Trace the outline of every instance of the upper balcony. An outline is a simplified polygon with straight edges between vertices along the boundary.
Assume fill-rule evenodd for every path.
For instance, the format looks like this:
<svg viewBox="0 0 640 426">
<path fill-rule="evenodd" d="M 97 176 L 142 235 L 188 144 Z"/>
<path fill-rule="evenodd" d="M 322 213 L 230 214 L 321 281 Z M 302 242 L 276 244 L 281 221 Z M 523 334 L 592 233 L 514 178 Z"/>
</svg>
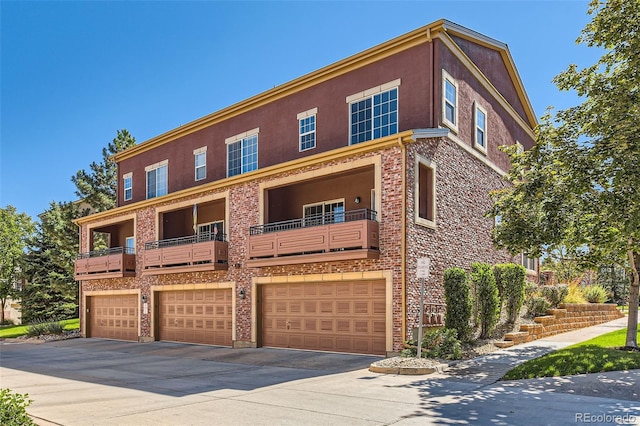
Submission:
<svg viewBox="0 0 640 426">
<path fill-rule="evenodd" d="M 186 237 L 175 238 L 145 243 L 143 275 L 155 275 L 171 273 L 207 271 L 228 269 L 228 245 L 224 234 L 220 233 L 209 232 Z"/>
<path fill-rule="evenodd" d="M 75 280 L 81 280 L 119 278 L 135 276 L 136 264 L 134 228 L 134 222 L 131 218 L 99 227 L 88 229 L 88 247 L 89 251 L 79 254 L 75 262 Z"/>
<path fill-rule="evenodd" d="M 136 262 L 133 248 L 119 247 L 92 251 L 79 254 L 75 262 L 75 280 L 81 280 L 115 278 L 130 277 L 135 276 L 135 270 Z"/>
<path fill-rule="evenodd" d="M 311 215 L 307 217 L 255 226 L 250 228 L 247 266 L 256 267 L 342 260 L 379 259 L 379 229 L 375 211 L 368 209 L 360 209 L 351 211 L 334 211 L 322 214 Z"/>
</svg>

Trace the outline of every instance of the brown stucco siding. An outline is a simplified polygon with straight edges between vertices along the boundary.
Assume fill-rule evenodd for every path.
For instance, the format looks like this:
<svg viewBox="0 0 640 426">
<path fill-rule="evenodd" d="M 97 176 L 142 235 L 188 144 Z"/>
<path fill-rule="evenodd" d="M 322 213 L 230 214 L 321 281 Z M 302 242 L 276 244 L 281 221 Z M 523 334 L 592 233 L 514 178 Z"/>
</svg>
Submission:
<svg viewBox="0 0 640 426">
<path fill-rule="evenodd" d="M 437 87 L 438 93 L 438 101 L 436 105 L 438 112 L 438 119 L 441 126 L 446 127 L 442 122 L 442 75 L 441 70 L 443 69 L 455 79 L 458 85 L 458 127 L 456 136 L 469 146 L 473 147 L 475 130 L 474 109 L 474 101 L 487 111 L 487 148 L 486 157 L 501 169 L 507 171 L 510 167 L 510 162 L 507 155 L 499 149 L 501 145 L 513 145 L 517 140 L 526 148 L 533 147 L 533 141 L 526 130 L 522 128 L 500 104 L 456 57 L 441 43 L 437 41 L 436 46 L 438 53 L 437 57 L 440 66 L 437 71 L 439 76 Z"/>
<path fill-rule="evenodd" d="M 494 223 L 493 218 L 484 217 L 492 204 L 489 195 L 490 190 L 504 187 L 505 183 L 496 172 L 467 153 L 454 142 L 447 138 L 436 140 L 421 140 L 407 147 L 407 206 L 406 210 L 407 236 L 406 284 L 407 288 L 407 331 L 418 325 L 420 280 L 416 277 L 417 259 L 421 257 L 429 257 L 431 261 L 431 276 L 427 283 L 425 303 L 444 303 L 444 292 L 442 280 L 444 270 L 453 267 L 460 267 L 469 270 L 472 262 L 486 262 L 491 264 L 512 261 L 512 257 L 506 252 L 495 249 L 492 244 L 491 233 Z M 415 223 L 414 187 L 416 154 L 435 163 L 436 169 L 436 226 L 435 230 Z"/>
<path fill-rule="evenodd" d="M 525 112 L 525 108 L 519 96 L 502 57 L 498 51 L 480 45 L 469 40 L 454 36 L 450 36 L 454 41 L 492 83 L 496 88 L 522 118 L 526 121 L 528 120 Z"/>
<path fill-rule="evenodd" d="M 433 128 L 431 106 L 432 88 L 430 47 L 426 43 L 412 48 L 301 91 L 200 130 L 123 161 L 119 165 L 119 183 L 118 206 L 146 199 L 146 166 L 168 159 L 169 193 L 224 178 L 227 172 L 225 139 L 255 128 L 259 128 L 258 164 L 260 168 L 349 145 L 349 107 L 345 100 L 348 96 L 397 79 L 401 79 L 399 94 L 399 131 L 415 128 Z M 316 149 L 299 152 L 297 114 L 318 107 L 316 130 Z M 194 178 L 194 163 L 193 150 L 207 146 L 207 178 L 196 182 Z M 133 200 L 124 202 L 121 176 L 133 172 Z"/>
</svg>

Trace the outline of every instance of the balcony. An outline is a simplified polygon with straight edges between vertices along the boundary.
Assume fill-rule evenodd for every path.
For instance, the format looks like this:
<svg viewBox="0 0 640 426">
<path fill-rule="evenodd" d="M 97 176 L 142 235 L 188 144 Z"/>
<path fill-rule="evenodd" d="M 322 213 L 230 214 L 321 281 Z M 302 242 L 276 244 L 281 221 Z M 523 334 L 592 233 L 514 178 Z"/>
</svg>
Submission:
<svg viewBox="0 0 640 426">
<path fill-rule="evenodd" d="M 102 249 L 79 254 L 75 262 L 75 280 L 81 280 L 114 278 L 131 277 L 135 276 L 136 257 L 132 249 L 121 247 Z"/>
<path fill-rule="evenodd" d="M 346 212 L 336 212 L 256 226 L 250 228 L 247 267 L 258 267 L 331 261 L 340 260 L 379 259 L 379 229 L 375 211 L 367 209 Z"/>
<path fill-rule="evenodd" d="M 146 243 L 143 264 L 143 275 L 156 275 L 172 273 L 224 270 L 228 269 L 228 244 L 225 240 L 225 234 L 217 233 L 204 233 L 198 235 L 169 239 Z"/>
</svg>

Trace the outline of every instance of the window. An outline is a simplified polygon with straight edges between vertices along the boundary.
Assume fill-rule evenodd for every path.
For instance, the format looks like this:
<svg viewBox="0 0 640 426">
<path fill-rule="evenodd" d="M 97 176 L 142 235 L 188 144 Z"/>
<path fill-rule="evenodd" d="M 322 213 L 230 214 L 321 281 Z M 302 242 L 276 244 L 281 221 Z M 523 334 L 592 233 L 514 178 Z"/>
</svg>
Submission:
<svg viewBox="0 0 640 426">
<path fill-rule="evenodd" d="M 453 130 L 457 132 L 458 128 L 458 86 L 456 81 L 444 70 L 442 70 L 443 80 L 443 102 L 442 106 L 443 112 L 443 123 Z"/>
<path fill-rule="evenodd" d="M 253 131 L 244 133 L 227 139 L 228 177 L 249 172 L 257 169 L 258 165 L 258 128 Z"/>
<path fill-rule="evenodd" d="M 480 150 L 486 153 L 487 149 L 487 113 L 482 107 L 475 103 L 474 108 L 474 118 L 475 125 L 474 146 Z"/>
<path fill-rule="evenodd" d="M 125 253 L 128 254 L 135 254 L 135 240 L 133 236 L 131 237 L 126 237 L 125 249 Z"/>
<path fill-rule="evenodd" d="M 516 151 L 518 155 L 523 154 L 524 152 L 524 146 L 518 141 L 515 142 L 516 147 Z"/>
<path fill-rule="evenodd" d="M 206 155 L 207 147 L 202 147 L 194 151 L 195 165 L 195 181 L 206 179 Z"/>
<path fill-rule="evenodd" d="M 416 156 L 415 175 L 415 222 L 420 225 L 433 228 L 435 227 L 436 213 L 436 207 L 435 164 L 419 156 Z"/>
<path fill-rule="evenodd" d="M 528 257 L 526 254 L 522 254 L 522 265 L 528 270 L 535 271 L 536 269 L 536 260 L 537 259 Z"/>
<path fill-rule="evenodd" d="M 209 241 L 213 239 L 222 241 L 224 233 L 224 221 L 216 221 L 211 223 L 201 224 L 197 224 L 197 233 L 199 241 Z"/>
<path fill-rule="evenodd" d="M 297 114 L 299 133 L 299 151 L 303 151 L 315 148 L 316 144 L 316 120 L 317 108 L 314 108 L 307 111 Z"/>
<path fill-rule="evenodd" d="M 147 167 L 145 170 L 147 174 L 147 199 L 162 196 L 167 194 L 168 186 L 168 175 L 167 171 L 168 165 L 168 160 Z"/>
<path fill-rule="evenodd" d="M 324 202 L 311 204 L 303 206 L 304 226 L 314 226 L 323 224 L 344 222 L 345 218 L 344 213 L 344 199 L 327 201 Z"/>
<path fill-rule="evenodd" d="M 347 101 L 350 105 L 350 144 L 355 144 L 374 139 L 398 133 L 398 87 L 400 84 L 400 80 L 396 80 L 348 97 Z"/>
<path fill-rule="evenodd" d="M 123 179 L 124 201 L 128 201 L 132 199 L 132 173 L 128 173 L 123 176 Z"/>
</svg>

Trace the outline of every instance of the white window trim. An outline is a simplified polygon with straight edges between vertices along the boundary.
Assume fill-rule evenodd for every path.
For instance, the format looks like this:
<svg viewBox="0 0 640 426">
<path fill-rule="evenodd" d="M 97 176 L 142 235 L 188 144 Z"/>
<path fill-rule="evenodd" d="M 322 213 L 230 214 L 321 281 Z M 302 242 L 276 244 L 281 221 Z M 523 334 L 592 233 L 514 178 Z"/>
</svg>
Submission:
<svg viewBox="0 0 640 426">
<path fill-rule="evenodd" d="M 194 177 L 195 181 L 198 181 L 206 179 L 206 174 L 207 159 L 206 154 L 207 150 L 207 146 L 206 146 L 193 150 L 194 158 Z M 203 165 L 198 166 L 196 160 L 197 162 L 197 157 L 202 154 L 205 154 L 204 158 L 205 160 Z M 198 178 L 197 174 L 198 168 L 202 168 L 203 167 L 204 169 L 204 175 L 202 178 Z"/>
<path fill-rule="evenodd" d="M 521 260 L 520 264 L 525 267 L 527 271 L 534 272 L 536 272 L 536 270 L 537 258 L 532 258 L 523 253 L 521 255 Z M 533 262 L 534 269 L 532 269 L 528 268 L 528 265 L 524 265 L 524 257 L 528 257 L 526 258 L 534 261 Z"/>
<path fill-rule="evenodd" d="M 416 224 L 425 227 L 433 229 L 437 229 L 437 203 L 436 180 L 436 164 L 432 161 L 428 160 L 421 156 L 416 154 L 414 168 L 414 219 Z M 432 212 L 433 220 L 429 220 L 421 217 L 420 214 L 419 204 L 420 200 L 419 169 L 421 164 L 433 170 L 433 180 L 432 185 L 433 201 Z"/>
<path fill-rule="evenodd" d="M 134 253 L 130 253 L 135 255 L 135 236 L 125 237 L 125 249 L 129 247 L 128 245 L 128 241 L 131 240 L 133 241 L 133 245 L 132 247 L 134 251 Z M 126 250 L 125 251 L 126 253 Z"/>
<path fill-rule="evenodd" d="M 486 110 L 476 101 L 474 104 L 474 116 L 473 114 L 474 122 L 474 147 L 480 151 L 486 154 L 487 153 L 488 139 L 488 115 Z M 484 147 L 478 143 L 477 134 L 479 127 L 477 121 L 477 116 L 478 112 L 483 113 L 485 118 L 485 125 L 484 129 L 480 129 L 484 132 Z"/>
<path fill-rule="evenodd" d="M 133 197 L 133 172 L 128 172 L 130 173 L 127 173 L 122 176 L 123 184 L 123 197 L 124 201 L 130 201 Z M 127 191 L 126 180 L 130 178 L 131 185 L 129 188 L 131 191 L 131 195 L 128 199 L 126 195 Z"/>
<path fill-rule="evenodd" d="M 317 140 L 316 139 L 317 119 L 315 119 L 317 112 L 317 108 L 301 113 L 297 114 L 298 132 L 298 144 L 299 152 L 309 151 L 307 150 L 315 149 Z M 300 133 L 300 121 L 310 117 L 314 117 L 314 131 L 305 133 L 304 134 Z M 311 134 L 312 132 L 314 135 L 314 146 L 307 148 L 302 149 L 302 142 L 301 138 L 306 135 Z"/>
<path fill-rule="evenodd" d="M 224 231 L 224 220 L 214 220 L 214 221 L 203 223 L 197 223 L 197 233 L 200 234 L 200 227 L 206 226 L 209 225 L 213 225 L 217 223 L 221 223 L 222 225 L 223 231 Z M 225 233 L 223 232 L 221 232 L 221 233 Z"/>
<path fill-rule="evenodd" d="M 373 96 L 377 94 L 399 88 L 401 84 L 401 79 L 397 79 L 386 83 L 346 97 L 346 102 L 349 106 L 352 104 L 368 98 L 372 98 L 372 110 L 373 108 Z M 351 138 L 352 138 L 351 129 L 352 123 L 351 118 L 351 112 L 349 109 L 349 139 L 348 144 L 353 145 Z M 399 129 L 399 100 L 400 94 L 398 89 L 398 107 L 396 111 L 398 115 L 398 131 Z M 372 123 L 372 134 L 373 132 L 373 122 Z M 373 121 L 373 115 L 371 120 Z M 373 141 L 373 134 L 372 139 Z"/>
<path fill-rule="evenodd" d="M 346 103 L 349 104 L 372 96 L 376 94 L 384 92 L 390 90 L 394 88 L 400 87 L 401 83 L 401 79 L 397 79 L 392 81 L 391 81 L 375 87 L 353 94 L 346 97 Z"/>
<path fill-rule="evenodd" d="M 323 214 L 324 212 L 324 205 L 330 204 L 341 203 L 345 206 L 345 200 L 346 199 L 342 198 L 341 199 L 337 199 L 322 201 L 306 204 L 302 206 L 302 217 L 305 218 L 304 214 L 307 207 L 309 207 L 321 205 L 323 206 Z"/>
<path fill-rule="evenodd" d="M 250 130 L 231 137 L 225 139 L 225 143 L 227 148 L 226 157 L 226 176 L 229 177 L 229 145 L 237 142 L 241 142 L 243 139 L 247 139 L 253 136 L 257 136 L 258 138 L 256 152 L 259 160 L 259 128 L 254 129 Z M 245 173 L 240 172 L 240 173 L 233 176 L 239 176 Z M 259 164 L 256 165 L 256 170 L 259 168 Z M 241 167 L 242 169 L 242 162 Z"/>
<path fill-rule="evenodd" d="M 441 105 L 442 113 L 442 123 L 448 127 L 457 134 L 458 130 L 458 126 L 459 116 L 458 112 L 459 108 L 459 89 L 457 81 L 448 73 L 442 68 L 442 107 Z M 454 86 L 456 91 L 455 96 L 454 117 L 455 123 L 448 120 L 446 116 L 446 82 L 448 81 Z"/>
<path fill-rule="evenodd" d="M 169 190 L 168 186 L 169 182 L 168 173 L 168 159 L 162 161 L 145 167 L 145 199 L 158 198 L 159 196 L 157 195 L 153 197 L 149 198 L 148 195 L 148 172 L 155 170 L 166 165 L 167 169 L 167 192 L 168 193 L 164 195 L 169 195 Z M 156 182 L 156 192 L 157 190 L 157 180 Z"/>
</svg>

